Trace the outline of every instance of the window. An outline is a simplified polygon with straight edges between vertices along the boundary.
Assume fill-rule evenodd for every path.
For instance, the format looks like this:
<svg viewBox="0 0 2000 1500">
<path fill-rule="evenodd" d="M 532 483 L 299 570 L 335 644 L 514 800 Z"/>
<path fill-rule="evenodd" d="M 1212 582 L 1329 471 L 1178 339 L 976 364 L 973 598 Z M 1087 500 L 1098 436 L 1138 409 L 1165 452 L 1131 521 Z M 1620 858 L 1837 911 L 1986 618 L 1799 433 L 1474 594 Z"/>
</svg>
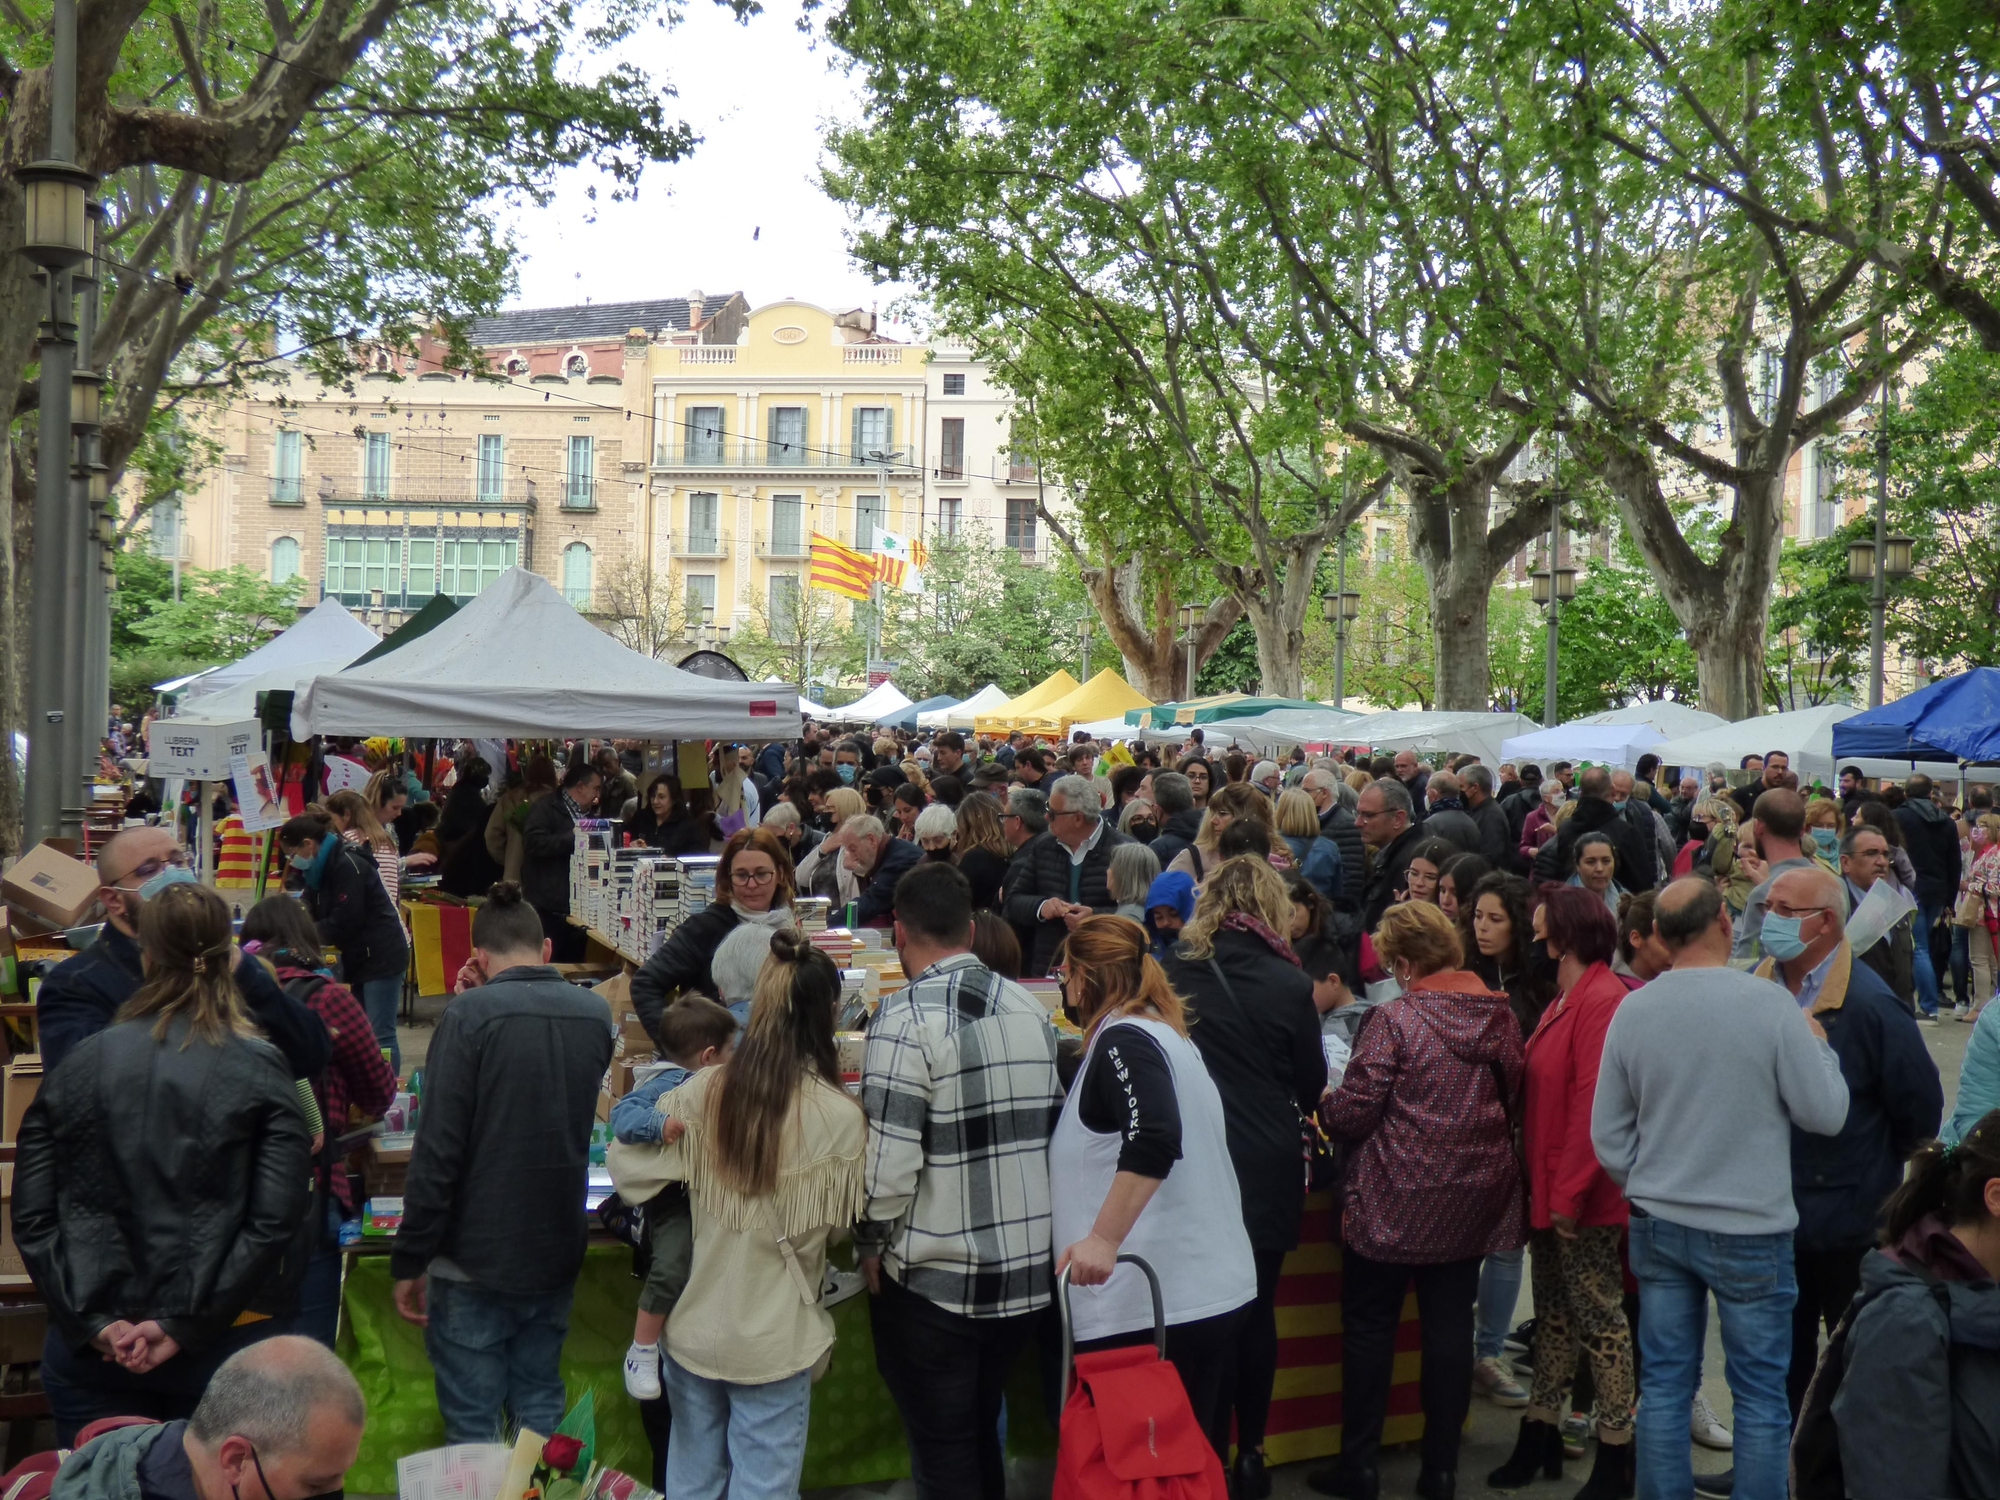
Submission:
<svg viewBox="0 0 2000 1500">
<path fill-rule="evenodd" d="M 391 466 L 390 457 L 390 439 L 388 433 L 371 431 L 366 434 L 365 443 L 363 496 L 370 500 L 385 500 L 389 498 Z"/>
<path fill-rule="evenodd" d="M 724 436 L 723 409 L 719 406 L 689 407 L 686 425 L 687 460 L 697 463 L 721 463 Z"/>
<path fill-rule="evenodd" d="M 344 604 L 369 605 L 375 594 L 379 592 L 387 606 L 400 608 L 403 596 L 402 565 L 402 543 L 400 537 L 352 535 L 328 537 L 326 544 L 325 592 L 338 595 Z"/>
<path fill-rule="evenodd" d="M 431 538 L 411 539 L 407 546 L 407 567 L 406 599 L 412 607 L 426 603 L 437 594 L 436 567 L 437 542 Z"/>
<path fill-rule="evenodd" d="M 181 518 L 178 499 L 170 499 L 157 505 L 151 513 L 151 528 L 154 556 L 171 559 L 180 550 Z"/>
<path fill-rule="evenodd" d="M 591 509 L 595 504 L 594 481 L 594 439 L 589 436 L 574 436 L 568 439 L 568 462 L 565 507 Z"/>
<path fill-rule="evenodd" d="M 966 392 L 965 382 L 966 378 L 963 373 L 957 374 L 945 374 L 942 378 L 943 385 L 942 394 L 948 396 L 963 396 Z"/>
<path fill-rule="evenodd" d="M 518 543 L 514 540 L 466 540 L 448 540 L 442 544 L 438 592 L 460 600 L 472 598 L 497 579 L 504 570 L 516 564 Z"/>
<path fill-rule="evenodd" d="M 592 554 L 589 546 L 580 542 L 568 545 L 564 550 L 562 575 L 564 596 L 571 605 L 580 610 L 588 608 L 591 602 L 592 590 Z"/>
<path fill-rule="evenodd" d="M 852 457 L 858 461 L 870 461 L 873 452 L 890 450 L 893 434 L 893 426 L 889 409 L 885 407 L 858 407 L 852 413 Z"/>
<path fill-rule="evenodd" d="M 273 585 L 283 585 L 297 577 L 300 571 L 300 546 L 296 539 L 289 537 L 281 537 L 272 542 L 270 578 Z"/>
<path fill-rule="evenodd" d="M 586 357 L 580 354 L 568 356 L 565 366 L 565 373 L 572 377 L 582 377 L 588 375 L 588 363 Z"/>
<path fill-rule="evenodd" d="M 501 434 L 480 434 L 478 441 L 476 488 L 477 499 L 484 502 L 500 502 L 505 490 L 504 440 Z"/>
<path fill-rule="evenodd" d="M 965 423 L 964 418 L 944 418 L 942 422 L 938 476 L 939 480 L 956 480 L 964 477 Z"/>
<path fill-rule="evenodd" d="M 792 641 L 797 638 L 799 622 L 799 577 L 794 574 L 774 574 L 769 578 L 767 607 L 769 632 L 772 638 L 779 641 Z"/>
<path fill-rule="evenodd" d="M 299 504 L 303 502 L 302 483 L 302 438 L 299 432 L 280 429 L 274 435 L 271 502 L 282 504 Z"/>
<path fill-rule="evenodd" d="M 772 464 L 803 464 L 806 460 L 807 411 L 801 407 L 778 407 L 770 410 L 768 418 L 769 437 L 767 461 Z"/>
<path fill-rule="evenodd" d="M 516 356 L 508 359 L 505 366 L 506 373 L 510 375 L 524 375 L 528 373 L 528 362 L 523 358 Z"/>
<path fill-rule="evenodd" d="M 873 550 L 875 543 L 875 533 L 883 526 L 882 496 L 872 494 L 856 495 L 856 515 L 854 549 L 865 552 Z"/>
<path fill-rule="evenodd" d="M 801 497 L 796 495 L 777 495 L 772 498 L 771 553 L 781 556 L 795 556 L 803 553 L 803 509 Z"/>
<path fill-rule="evenodd" d="M 1006 546 L 1017 551 L 1032 554 L 1036 549 L 1036 524 L 1035 501 L 1009 498 L 1006 503 Z"/>
<path fill-rule="evenodd" d="M 959 496 L 941 496 L 938 501 L 938 529 L 941 534 L 948 537 L 957 537 L 960 533 L 962 502 Z"/>
<path fill-rule="evenodd" d="M 686 550 L 691 554 L 713 555 L 719 549 L 718 496 L 712 493 L 691 493 L 688 504 L 688 537 Z"/>
<path fill-rule="evenodd" d="M 1373 537 L 1373 562 L 1385 562 L 1391 559 L 1391 530 L 1386 527 L 1377 527 Z"/>
<path fill-rule="evenodd" d="M 717 595 L 717 577 L 711 574 L 689 574 L 684 576 L 684 599 L 689 623 L 697 624 L 702 622 L 705 611 L 714 611 Z"/>
</svg>

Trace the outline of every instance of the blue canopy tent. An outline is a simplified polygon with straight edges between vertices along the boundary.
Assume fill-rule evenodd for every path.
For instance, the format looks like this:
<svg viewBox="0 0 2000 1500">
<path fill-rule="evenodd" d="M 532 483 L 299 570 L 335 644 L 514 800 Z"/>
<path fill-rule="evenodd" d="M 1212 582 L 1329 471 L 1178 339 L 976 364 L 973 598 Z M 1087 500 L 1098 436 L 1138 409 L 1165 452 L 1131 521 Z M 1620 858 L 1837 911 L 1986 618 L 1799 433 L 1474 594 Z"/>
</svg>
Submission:
<svg viewBox="0 0 2000 1500">
<path fill-rule="evenodd" d="M 1943 680 L 1879 708 L 1852 716 L 1833 726 L 1833 751 L 1836 761 L 1867 758 L 1886 760 L 1953 763 L 2000 761 L 2000 668 L 1978 668 Z"/>
<path fill-rule="evenodd" d="M 961 700 L 947 695 L 934 697 L 911 704 L 874 721 L 878 726 L 913 730 L 918 728 L 918 714 L 956 706 Z"/>
</svg>

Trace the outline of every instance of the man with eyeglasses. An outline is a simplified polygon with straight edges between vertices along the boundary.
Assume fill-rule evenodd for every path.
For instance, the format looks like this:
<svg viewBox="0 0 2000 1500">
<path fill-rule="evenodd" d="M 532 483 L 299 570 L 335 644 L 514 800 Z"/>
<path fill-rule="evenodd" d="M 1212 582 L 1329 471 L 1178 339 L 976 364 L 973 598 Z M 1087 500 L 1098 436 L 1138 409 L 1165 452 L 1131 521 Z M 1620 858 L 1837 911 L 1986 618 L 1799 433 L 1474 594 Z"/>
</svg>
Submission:
<svg viewBox="0 0 2000 1500">
<path fill-rule="evenodd" d="M 1363 930 L 1371 933 L 1406 882 L 1408 868 L 1421 835 L 1413 823 L 1413 805 L 1409 791 L 1398 778 L 1380 778 L 1360 793 L 1354 818 L 1371 857 L 1362 890 Z"/>
<path fill-rule="evenodd" d="M 1024 949 L 1026 974 L 1045 975 L 1059 945 L 1080 920 L 1095 913 L 1113 913 L 1117 904 L 1108 891 L 1108 866 L 1113 848 L 1131 841 L 1103 819 L 1101 794 L 1095 782 L 1074 773 L 1057 779 L 1047 799 L 1049 838 L 1022 852 L 1028 867 L 1021 882 L 1006 899 L 1006 917 L 1017 930 L 1032 929 L 1032 944 Z"/>
<path fill-rule="evenodd" d="M 45 1071 L 52 1073 L 79 1042 L 109 1026 L 117 1011 L 140 989 L 145 977 L 137 936 L 139 916 L 145 902 L 172 884 L 195 880 L 186 851 L 178 846 L 170 829 L 147 827 L 121 831 L 100 848 L 96 863 L 100 884 L 97 897 L 105 918 L 102 934 L 89 949 L 60 963 L 41 985 L 38 1004 L 39 1037 Z M 238 956 L 235 973 L 239 992 L 255 1021 L 285 1056 L 292 1077 L 315 1077 L 328 1063 L 332 1047 L 323 1022 L 310 1009 L 286 994 L 266 967 Z"/>
<path fill-rule="evenodd" d="M 1906 1162 L 1919 1144 L 1936 1136 L 1944 1109 L 1940 1078 L 1914 1017 L 1873 969 L 1856 961 L 1844 932 L 1848 904 L 1843 879 L 1819 867 L 1786 871 L 1773 880 L 1762 920 L 1764 960 L 1755 973 L 1780 982 L 1822 1029 L 1841 1066 L 1850 1099 L 1844 1126 L 1832 1137 L 1792 1129 L 1792 1184 L 1798 1222 L 1792 1241 L 1797 1290 L 1787 1393 L 1795 1421 L 1817 1362 L 1820 1326 L 1832 1331 L 1860 1288 L 1860 1262 L 1874 1243 L 1877 1209 L 1902 1181 Z"/>
<path fill-rule="evenodd" d="M 1017 922 L 1008 914 L 1014 896 L 1022 889 L 1032 870 L 1030 847 L 1047 833 L 1047 797 L 1037 789 L 1016 785 L 1003 793 L 1005 810 L 999 815 L 1000 826 L 1011 850 L 1010 861 L 1002 882 L 1000 911 L 1014 931 L 1024 955 L 1032 950 L 1035 923 Z"/>
<path fill-rule="evenodd" d="M 365 1402 L 354 1376 L 333 1352 L 310 1338 L 278 1335 L 236 1353 L 216 1369 L 190 1419 L 119 1427 L 98 1435 L 70 1456 L 55 1475 L 49 1500 L 312 1500 L 341 1492 L 347 1471 L 357 1458 L 365 1421 Z"/>
</svg>

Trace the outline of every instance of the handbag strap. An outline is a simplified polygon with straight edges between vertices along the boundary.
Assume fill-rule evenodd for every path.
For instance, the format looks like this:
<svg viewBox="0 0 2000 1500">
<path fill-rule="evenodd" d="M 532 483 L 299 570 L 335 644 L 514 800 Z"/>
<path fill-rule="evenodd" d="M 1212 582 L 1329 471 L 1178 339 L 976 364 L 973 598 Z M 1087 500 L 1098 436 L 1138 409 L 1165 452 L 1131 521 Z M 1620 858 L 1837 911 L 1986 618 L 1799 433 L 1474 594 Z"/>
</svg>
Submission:
<svg viewBox="0 0 2000 1500">
<path fill-rule="evenodd" d="M 777 1230 L 768 1199 L 763 1202 L 760 1210 L 765 1226 L 771 1233 L 802 1302 L 806 1307 L 818 1304 L 819 1293 L 806 1277 L 794 1246 L 786 1236 Z"/>
</svg>

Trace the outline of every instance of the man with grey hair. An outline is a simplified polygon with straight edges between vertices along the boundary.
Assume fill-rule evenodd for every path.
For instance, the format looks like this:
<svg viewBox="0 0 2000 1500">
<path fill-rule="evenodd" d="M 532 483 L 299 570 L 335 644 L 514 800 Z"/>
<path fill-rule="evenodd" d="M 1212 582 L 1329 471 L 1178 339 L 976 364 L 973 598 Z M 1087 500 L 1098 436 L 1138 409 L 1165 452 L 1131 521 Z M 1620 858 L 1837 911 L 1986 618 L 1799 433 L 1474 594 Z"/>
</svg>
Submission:
<svg viewBox="0 0 2000 1500">
<path fill-rule="evenodd" d="M 1281 771 L 1276 762 L 1267 759 L 1257 761 L 1251 772 L 1251 781 L 1268 796 L 1275 799 L 1281 785 Z"/>
<path fill-rule="evenodd" d="M 838 833 L 843 845 L 841 857 L 846 867 L 864 887 L 856 904 L 855 927 L 888 926 L 893 921 L 895 884 L 906 871 L 921 860 L 922 850 L 916 842 L 892 837 L 878 818 L 865 814 L 844 823 Z"/>
<path fill-rule="evenodd" d="M 71 1455 L 54 1477 L 50 1500 L 297 1500 L 338 1491 L 358 1454 L 365 1420 L 365 1402 L 355 1377 L 329 1349 L 309 1338 L 277 1335 L 237 1352 L 216 1368 L 190 1420 L 117 1428 L 101 1434 Z"/>
<path fill-rule="evenodd" d="M 1429 808 L 1422 820 L 1422 828 L 1426 837 L 1444 838 L 1463 852 L 1479 852 L 1480 840 L 1478 827 L 1465 811 L 1460 794 L 1460 783 L 1457 773 L 1441 769 L 1430 776 L 1424 795 Z"/>
<path fill-rule="evenodd" d="M 1342 887 L 1338 905 L 1350 922 L 1360 912 L 1367 863 L 1363 839 L 1351 806 L 1341 795 L 1346 783 L 1323 764 L 1306 773 L 1301 786 L 1313 799 L 1319 819 L 1321 835 L 1334 843 L 1342 860 Z"/>
<path fill-rule="evenodd" d="M 747 1025 L 757 980 L 769 952 L 775 929 L 760 922 L 744 921 L 731 930 L 716 949 L 710 965 L 710 974 L 720 1004 L 729 1009 L 740 1024 Z"/>
<path fill-rule="evenodd" d="M 1360 833 L 1372 856 L 1362 890 L 1362 929 L 1372 933 L 1389 906 L 1399 899 L 1407 878 L 1408 867 L 1421 834 L 1412 824 L 1412 799 L 1401 779 L 1383 776 L 1361 792 L 1355 816 Z"/>
<path fill-rule="evenodd" d="M 1028 867 L 1007 902 L 1006 918 L 1020 930 L 1032 929 L 1032 943 L 1024 948 L 1025 974 L 1045 974 L 1057 948 L 1079 921 L 1092 914 L 1114 912 L 1118 904 L 1109 891 L 1108 868 L 1111 849 L 1131 841 L 1104 821 L 1100 789 L 1090 779 L 1072 774 L 1056 780 L 1048 798 L 1049 837 L 1021 851 Z"/>
<path fill-rule="evenodd" d="M 1792 868 L 1772 879 L 1762 922 L 1761 943 L 1767 956 L 1755 971 L 1759 977 L 1777 980 L 1821 1027 L 1839 1062 L 1850 1100 L 1844 1125 L 1832 1137 L 1792 1129 L 1792 1194 L 1798 1218 L 1791 1247 L 1799 1295 L 1793 1313 L 1788 1399 L 1795 1420 L 1818 1359 L 1820 1328 L 1833 1329 L 1860 1289 L 1860 1262 L 1874 1243 L 1877 1209 L 1902 1181 L 1905 1165 L 1918 1145 L 1936 1136 L 1944 1109 L 1941 1080 L 1913 1015 L 1869 966 L 1856 962 L 1843 928 L 1849 911 L 1844 880 L 1823 867 Z"/>
<path fill-rule="evenodd" d="M 1010 915 L 1013 898 L 1021 891 L 1032 870 L 1032 860 L 1027 851 L 1037 840 L 1047 838 L 1047 794 L 1035 788 L 1016 786 L 1007 792 L 1005 809 L 1000 815 L 1000 824 L 1011 850 L 1009 865 L 1002 882 L 1000 911 L 1014 931 L 1024 955 L 1033 950 L 1034 922 L 1019 923 Z"/>
<path fill-rule="evenodd" d="M 1475 826 L 1478 840 L 1474 848 L 1495 870 L 1512 870 L 1519 864 L 1517 842 L 1512 836 L 1508 819 L 1495 795 L 1493 774 L 1485 766 L 1475 763 L 1463 768 L 1458 775 L 1465 814 Z"/>
<path fill-rule="evenodd" d="M 1154 803 L 1161 813 L 1160 831 L 1151 846 L 1163 869 L 1196 840 L 1199 832 L 1202 814 L 1195 806 L 1191 784 L 1185 775 L 1176 771 L 1162 771 L 1152 778 Z"/>
</svg>

